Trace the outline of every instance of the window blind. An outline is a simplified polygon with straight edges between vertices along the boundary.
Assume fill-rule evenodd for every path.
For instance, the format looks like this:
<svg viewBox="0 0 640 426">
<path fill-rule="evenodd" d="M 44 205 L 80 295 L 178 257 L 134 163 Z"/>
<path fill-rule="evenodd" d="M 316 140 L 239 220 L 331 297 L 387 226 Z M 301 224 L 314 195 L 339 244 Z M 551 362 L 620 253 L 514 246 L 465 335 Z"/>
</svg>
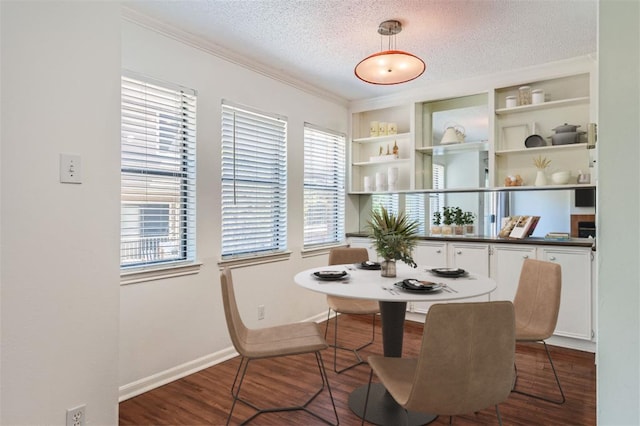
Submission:
<svg viewBox="0 0 640 426">
<path fill-rule="evenodd" d="M 372 194 L 372 211 L 380 211 L 380 207 L 384 207 L 390 214 L 398 215 L 399 211 L 399 197 L 397 193 L 390 193 L 386 194 Z"/>
<path fill-rule="evenodd" d="M 304 129 L 304 248 L 344 241 L 345 177 L 345 136 L 337 133 L 323 130 L 306 123 Z"/>
<path fill-rule="evenodd" d="M 411 221 L 416 221 L 419 225 L 417 231 L 421 234 L 426 234 L 425 219 L 425 194 L 421 193 L 409 193 L 405 195 L 405 210 L 407 218 Z"/>
<path fill-rule="evenodd" d="M 261 113 L 223 102 L 222 111 L 222 258 L 272 253 L 287 250 L 286 180 L 287 176 L 286 161 L 286 138 L 287 122 L 283 117 Z"/>
<path fill-rule="evenodd" d="M 121 92 L 121 268 L 154 266 L 175 262 L 195 260 L 196 114 L 196 95 L 195 91 L 140 77 L 122 76 Z"/>
<path fill-rule="evenodd" d="M 432 169 L 433 189 L 444 189 L 445 185 L 444 179 L 445 173 L 445 166 L 440 164 L 433 164 Z M 444 193 L 429 193 L 430 213 L 430 217 L 433 218 L 433 214 L 438 211 L 442 211 L 445 202 L 444 199 Z"/>
</svg>

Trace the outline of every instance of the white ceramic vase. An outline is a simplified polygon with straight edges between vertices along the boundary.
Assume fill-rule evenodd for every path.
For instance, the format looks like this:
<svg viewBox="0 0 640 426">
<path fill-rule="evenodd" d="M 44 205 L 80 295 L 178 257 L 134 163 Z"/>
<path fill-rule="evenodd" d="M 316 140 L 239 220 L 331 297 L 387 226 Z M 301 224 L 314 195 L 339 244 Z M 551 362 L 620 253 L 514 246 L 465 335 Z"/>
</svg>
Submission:
<svg viewBox="0 0 640 426">
<path fill-rule="evenodd" d="M 534 184 L 536 186 L 543 186 L 547 184 L 547 179 L 544 170 L 538 170 L 536 176 L 536 178 Z"/>
</svg>

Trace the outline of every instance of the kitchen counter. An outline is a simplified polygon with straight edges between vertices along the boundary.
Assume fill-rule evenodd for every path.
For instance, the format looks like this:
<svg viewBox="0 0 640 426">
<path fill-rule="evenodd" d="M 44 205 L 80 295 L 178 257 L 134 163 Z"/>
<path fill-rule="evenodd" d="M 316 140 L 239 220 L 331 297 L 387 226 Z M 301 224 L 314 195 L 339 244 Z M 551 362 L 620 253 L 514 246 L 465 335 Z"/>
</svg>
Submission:
<svg viewBox="0 0 640 426">
<path fill-rule="evenodd" d="M 596 246 L 596 240 L 589 238 L 573 238 L 566 240 L 549 240 L 542 238 L 531 237 L 523 239 L 516 239 L 495 237 L 473 236 L 418 236 L 418 240 L 429 241 L 460 242 L 500 243 L 510 244 L 550 245 L 555 246 L 584 247 L 591 247 L 595 252 Z M 368 238 L 368 233 L 346 233 L 346 237 L 353 237 Z"/>
</svg>

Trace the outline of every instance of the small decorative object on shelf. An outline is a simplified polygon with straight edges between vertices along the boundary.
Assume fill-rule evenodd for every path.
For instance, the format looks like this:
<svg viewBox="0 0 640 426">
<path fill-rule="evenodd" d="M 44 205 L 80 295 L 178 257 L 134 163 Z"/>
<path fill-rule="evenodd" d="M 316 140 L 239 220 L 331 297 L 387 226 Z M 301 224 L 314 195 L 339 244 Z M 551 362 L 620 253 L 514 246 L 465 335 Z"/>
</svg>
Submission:
<svg viewBox="0 0 640 426">
<path fill-rule="evenodd" d="M 514 177 L 513 175 L 505 177 L 505 179 L 504 183 L 506 187 L 517 186 L 521 186 L 525 183 L 524 182 L 522 178 L 518 173 Z"/>
<path fill-rule="evenodd" d="M 397 141 L 394 141 L 393 152 L 393 154 L 397 156 L 399 152 L 399 149 L 397 145 Z"/>
<path fill-rule="evenodd" d="M 371 177 L 369 176 L 364 176 L 364 192 L 373 192 L 373 187 L 371 181 Z"/>
<path fill-rule="evenodd" d="M 517 105 L 517 100 L 516 96 L 506 96 L 505 100 L 506 108 L 515 108 Z"/>
<path fill-rule="evenodd" d="M 452 208 L 453 212 L 453 218 L 455 226 L 454 229 L 454 233 L 456 236 L 460 236 L 464 234 L 464 214 L 461 208 L 459 207 L 454 207 Z"/>
<path fill-rule="evenodd" d="M 379 123 L 376 121 L 371 121 L 370 124 L 370 135 L 371 137 L 375 137 L 379 136 Z"/>
<path fill-rule="evenodd" d="M 385 190 L 385 184 L 386 178 L 385 174 L 381 172 L 377 172 L 376 175 L 376 191 L 381 192 Z"/>
<path fill-rule="evenodd" d="M 475 231 L 474 224 L 475 217 L 474 213 L 473 213 L 469 211 L 463 213 L 463 218 L 462 216 L 464 230 L 464 234 L 468 236 L 472 236 L 475 235 Z"/>
<path fill-rule="evenodd" d="M 379 136 L 384 136 L 388 135 L 387 124 L 386 122 L 379 122 L 379 132 L 378 130 Z"/>
<path fill-rule="evenodd" d="M 408 220 L 404 213 L 400 212 L 397 216 L 387 211 L 384 207 L 380 207 L 380 209 L 372 211 L 368 224 L 370 231 L 369 237 L 373 239 L 375 249 L 378 255 L 384 259 L 381 265 L 381 275 L 385 277 L 396 277 L 396 260 L 400 260 L 412 267 L 418 267 L 412 257 L 413 249 L 416 245 L 417 239 L 418 222 Z"/>
<path fill-rule="evenodd" d="M 533 159 L 533 163 L 538 170 L 537 171 L 536 178 L 534 184 L 536 186 L 543 186 L 547 184 L 547 178 L 546 180 L 545 170 L 552 161 L 545 157 L 539 156 Z"/>
<path fill-rule="evenodd" d="M 396 191 L 397 189 L 398 173 L 398 168 L 396 167 L 389 167 L 387 173 L 387 177 L 388 185 L 387 190 L 390 191 Z"/>
<path fill-rule="evenodd" d="M 543 90 L 541 89 L 536 89 L 531 91 L 532 104 L 541 104 L 545 102 L 545 94 Z"/>
<path fill-rule="evenodd" d="M 443 207 L 443 218 L 442 235 L 450 235 L 453 233 L 453 229 L 452 225 L 454 224 L 454 209 L 450 207 Z"/>
<path fill-rule="evenodd" d="M 442 233 L 442 225 L 441 227 L 442 219 L 442 215 L 440 211 L 436 211 L 433 215 L 431 230 L 431 234 L 434 235 L 441 235 Z"/>
<path fill-rule="evenodd" d="M 390 123 L 387 123 L 387 131 L 388 135 L 393 135 L 397 134 L 397 123 L 392 122 L 388 122 Z"/>
</svg>

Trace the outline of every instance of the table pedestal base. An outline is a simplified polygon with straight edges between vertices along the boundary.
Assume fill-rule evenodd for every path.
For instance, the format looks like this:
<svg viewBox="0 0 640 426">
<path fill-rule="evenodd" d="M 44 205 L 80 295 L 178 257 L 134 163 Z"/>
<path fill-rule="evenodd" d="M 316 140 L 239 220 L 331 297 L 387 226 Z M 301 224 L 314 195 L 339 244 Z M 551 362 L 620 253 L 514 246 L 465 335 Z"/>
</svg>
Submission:
<svg viewBox="0 0 640 426">
<path fill-rule="evenodd" d="M 414 412 L 410 411 L 405 413 L 405 411 L 393 398 L 380 383 L 372 383 L 369 395 L 369 401 L 367 406 L 366 421 L 377 425 L 382 425 L 395 426 L 407 424 L 409 426 L 417 426 L 427 424 L 435 420 L 438 416 L 430 414 Z M 364 406 L 367 390 L 367 384 L 354 390 L 349 397 L 349 407 L 358 417 L 362 418 L 364 413 Z M 404 422 L 408 417 L 408 423 Z"/>
</svg>

